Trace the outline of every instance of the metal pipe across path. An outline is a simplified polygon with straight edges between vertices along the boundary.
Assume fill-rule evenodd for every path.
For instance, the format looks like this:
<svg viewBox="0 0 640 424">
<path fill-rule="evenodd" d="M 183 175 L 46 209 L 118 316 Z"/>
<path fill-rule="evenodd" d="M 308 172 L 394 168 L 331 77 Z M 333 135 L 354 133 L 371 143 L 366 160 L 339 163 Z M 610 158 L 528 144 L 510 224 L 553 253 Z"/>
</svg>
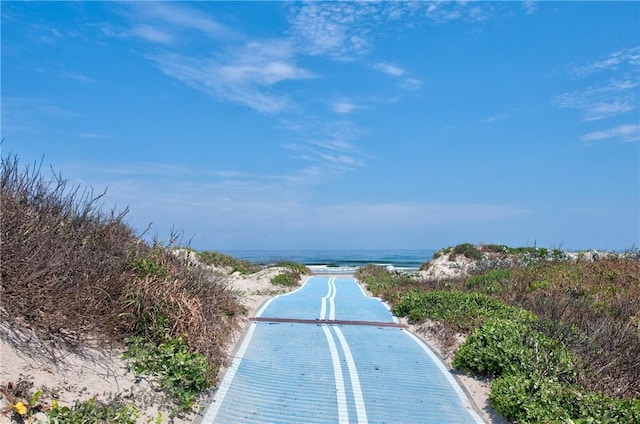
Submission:
<svg viewBox="0 0 640 424">
<path fill-rule="evenodd" d="M 269 299 L 253 318 L 229 368 L 201 420 L 202 424 L 225 423 L 455 423 L 482 423 L 471 402 L 444 364 L 423 342 L 404 328 L 379 299 L 369 298 L 354 278 L 318 277 L 311 277 L 296 291 Z"/>
</svg>

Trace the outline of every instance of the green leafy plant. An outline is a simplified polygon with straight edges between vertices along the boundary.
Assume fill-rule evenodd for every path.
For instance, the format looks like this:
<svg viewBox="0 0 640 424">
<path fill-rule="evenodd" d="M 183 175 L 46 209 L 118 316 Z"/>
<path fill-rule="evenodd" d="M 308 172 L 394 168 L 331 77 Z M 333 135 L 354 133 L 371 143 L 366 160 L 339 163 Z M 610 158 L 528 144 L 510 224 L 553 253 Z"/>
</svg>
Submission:
<svg viewBox="0 0 640 424">
<path fill-rule="evenodd" d="M 47 413 L 49 423 L 54 424 L 97 424 L 101 423 L 108 424 L 135 424 L 140 415 L 138 410 L 133 406 L 125 404 L 118 400 L 114 400 L 109 403 L 104 403 L 92 398 L 83 402 L 76 402 L 72 407 L 64 406 L 60 406 L 57 400 L 53 400 L 51 408 Z"/>
<path fill-rule="evenodd" d="M 271 280 L 271 284 L 280 286 L 289 287 L 293 287 L 299 285 L 299 277 L 297 273 L 293 272 L 288 272 L 280 274 L 274 276 Z"/>
<path fill-rule="evenodd" d="M 438 321 L 442 321 L 462 332 L 469 332 L 474 328 L 479 326 L 486 320 L 490 318 L 525 318 L 532 315 L 521 309 L 510 306 L 499 299 L 479 293 L 472 293 L 456 291 L 437 291 L 429 292 L 416 289 L 403 296 L 392 308 L 393 313 L 398 316 L 409 317 L 410 321 L 418 322 L 427 318 Z"/>
<path fill-rule="evenodd" d="M 232 256 L 215 251 L 198 251 L 196 254 L 199 260 L 208 265 L 229 268 L 231 268 L 231 273 L 238 272 L 241 274 L 249 274 L 254 273 L 260 270 L 260 266 L 249 261 L 235 258 Z"/>
<path fill-rule="evenodd" d="M 566 382 L 575 383 L 577 376 L 578 366 L 578 358 L 574 353 L 568 350 L 559 342 L 530 327 L 525 321 L 519 321 L 511 319 L 495 318 L 486 322 L 482 327 L 475 329 L 455 354 L 452 364 L 455 368 L 476 374 L 486 375 L 494 377 L 517 374 L 534 375 L 541 377 L 551 377 Z"/>
<path fill-rule="evenodd" d="M 355 274 L 356 278 L 366 284 L 368 290 L 375 296 L 380 297 L 392 303 L 396 301 L 412 288 L 416 286 L 416 283 L 411 276 L 405 273 L 397 272 L 392 272 L 383 267 L 370 264 L 358 269 Z"/>
<path fill-rule="evenodd" d="M 513 278 L 512 272 L 510 270 L 502 269 L 494 269 L 480 275 L 470 277 L 464 283 L 466 288 L 470 290 L 483 292 L 488 294 L 501 293 L 509 289 L 509 283 L 511 283 Z"/>
<path fill-rule="evenodd" d="M 433 259 L 436 259 L 444 255 L 449 254 L 453 251 L 453 247 L 449 246 L 441 249 L 435 252 L 434 253 L 432 256 Z"/>
<path fill-rule="evenodd" d="M 166 278 L 169 274 L 168 270 L 154 259 L 150 257 L 138 257 L 133 259 L 133 267 L 140 275 L 144 276 L 148 276 L 157 277 L 161 279 Z"/>
<path fill-rule="evenodd" d="M 522 374 L 507 375 L 492 382 L 489 399 L 492 407 L 508 419 L 523 423 L 530 423 L 565 422 L 570 416 L 559 403 L 558 397 L 563 390 L 561 384 L 550 379 L 542 380 L 535 380 Z"/>
<path fill-rule="evenodd" d="M 526 424 L 559 422 L 568 423 L 640 423 L 640 398 L 620 399 L 596 393 L 587 393 L 575 386 L 562 383 L 552 378 L 542 378 L 527 376 L 523 374 L 516 374 L 503 376 L 493 381 L 489 398 L 491 406 L 508 419 L 520 423 Z"/>
<path fill-rule="evenodd" d="M 276 267 L 281 267 L 286 268 L 292 271 L 301 275 L 306 275 L 311 274 L 311 270 L 306 266 L 303 264 L 295 262 L 289 261 L 283 261 L 275 264 Z"/>
<path fill-rule="evenodd" d="M 190 350 L 182 338 L 168 338 L 159 345 L 145 341 L 142 337 L 135 337 L 127 340 L 127 349 L 124 354 L 124 359 L 132 359 L 135 372 L 141 374 L 149 374 L 158 378 L 161 385 L 178 403 L 181 409 L 189 409 L 193 404 L 197 396 L 209 387 L 211 383 L 210 376 L 212 372 L 209 367 L 205 356 L 199 353 Z"/>
<path fill-rule="evenodd" d="M 454 247 L 452 253 L 455 254 L 459 254 L 464 256 L 470 259 L 480 260 L 484 257 L 483 253 L 472 244 L 470 243 L 464 243 L 458 245 Z"/>
</svg>

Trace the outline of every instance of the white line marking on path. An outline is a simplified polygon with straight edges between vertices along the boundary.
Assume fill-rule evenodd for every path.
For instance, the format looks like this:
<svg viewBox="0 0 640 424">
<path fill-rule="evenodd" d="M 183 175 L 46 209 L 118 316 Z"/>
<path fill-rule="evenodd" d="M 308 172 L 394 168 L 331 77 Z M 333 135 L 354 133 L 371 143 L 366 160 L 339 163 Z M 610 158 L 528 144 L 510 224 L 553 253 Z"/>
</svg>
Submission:
<svg viewBox="0 0 640 424">
<path fill-rule="evenodd" d="M 321 307 L 319 319 L 323 321 L 326 317 L 327 301 L 332 295 L 334 289 L 335 291 L 335 287 L 336 286 L 332 285 L 332 280 L 335 280 L 335 278 L 329 278 L 328 281 L 328 285 L 329 289 L 326 295 L 322 298 L 321 303 Z"/>
<path fill-rule="evenodd" d="M 310 281 L 313 277 L 314 276 L 309 276 L 301 286 L 294 290 L 290 292 L 273 297 L 267 300 L 258 310 L 255 315 L 255 317 L 260 317 L 266 308 L 276 299 L 280 297 L 288 296 L 302 290 L 309 280 Z"/>
<path fill-rule="evenodd" d="M 246 335 L 229 368 L 226 373 L 224 378 L 202 420 L 203 423 L 213 423 L 229 389 L 241 362 L 247 350 L 256 327 L 257 327 L 256 323 L 251 323 Z"/>
<path fill-rule="evenodd" d="M 347 342 L 342 332 L 339 327 L 335 326 L 334 330 L 338 338 L 345 355 L 351 381 L 358 422 L 360 424 L 367 424 L 368 420 L 357 369 L 354 360 Z"/>
<path fill-rule="evenodd" d="M 329 320 L 335 320 L 335 300 L 337 292 L 335 284 L 335 278 L 330 279 L 330 283 L 333 289 L 333 293 L 331 297 L 329 299 Z"/>
<path fill-rule="evenodd" d="M 256 328 L 256 323 L 250 324 L 242 343 L 237 351 L 231 364 L 225 374 L 223 379 L 212 400 L 201 422 L 204 423 L 213 423 L 223 402 L 236 374 L 242 360 L 248 348 Z M 312 277 L 308 277 L 302 285 L 297 289 L 289 293 L 271 298 L 260 307 L 254 316 L 259 317 L 275 298 L 288 295 L 302 289 L 304 286 Z"/>
<path fill-rule="evenodd" d="M 422 348 L 438 367 L 458 396 L 462 403 L 478 424 L 484 424 L 485 422 L 478 414 L 471 405 L 469 399 L 453 376 L 451 374 L 444 364 L 422 340 L 410 332 L 402 331 L 411 338 Z"/>
<path fill-rule="evenodd" d="M 322 328 L 327 339 L 332 360 L 334 372 L 334 376 L 336 388 L 336 394 L 338 406 L 338 410 L 339 424 L 348 424 L 349 420 L 343 374 L 339 356 L 335 342 L 331 333 L 328 327 L 323 325 Z"/>
</svg>

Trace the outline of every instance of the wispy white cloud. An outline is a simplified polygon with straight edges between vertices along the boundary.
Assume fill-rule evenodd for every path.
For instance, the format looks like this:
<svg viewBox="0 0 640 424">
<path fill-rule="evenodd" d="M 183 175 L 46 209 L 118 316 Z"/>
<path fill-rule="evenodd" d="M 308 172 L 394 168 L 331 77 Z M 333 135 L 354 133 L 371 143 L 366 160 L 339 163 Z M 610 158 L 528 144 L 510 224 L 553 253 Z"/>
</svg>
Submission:
<svg viewBox="0 0 640 424">
<path fill-rule="evenodd" d="M 538 7 L 538 1 L 526 0 L 524 1 L 523 2 L 523 7 L 525 10 L 527 14 L 532 14 L 536 12 Z"/>
<path fill-rule="evenodd" d="M 76 137 L 86 139 L 105 139 L 110 138 L 110 136 L 105 134 L 92 133 L 86 132 L 82 132 L 84 133 L 78 133 L 77 132 Z"/>
<path fill-rule="evenodd" d="M 168 32 L 161 29 L 160 28 L 144 24 L 146 25 L 135 25 L 128 34 L 139 37 L 147 41 L 155 43 L 166 44 L 172 44 L 175 40 L 174 36 L 173 36 Z"/>
<path fill-rule="evenodd" d="M 422 81 L 416 78 L 403 78 L 400 82 L 400 87 L 406 90 L 413 91 L 411 90 L 416 90 L 422 87 Z"/>
<path fill-rule="evenodd" d="M 575 109 L 583 111 L 585 121 L 592 121 L 599 120 L 635 110 L 638 106 L 638 96 L 637 89 L 639 82 L 627 79 L 625 80 L 614 80 L 604 86 L 587 88 L 581 91 L 568 92 L 555 97 L 553 101 L 556 106 Z"/>
<path fill-rule="evenodd" d="M 395 78 L 399 78 L 399 87 L 405 90 L 412 91 L 418 89 L 422 86 L 422 81 L 416 78 L 412 77 L 406 77 L 406 71 L 402 68 L 396 65 L 385 62 L 380 62 L 371 66 L 375 69 L 381 72 L 391 76 Z"/>
<path fill-rule="evenodd" d="M 78 72 L 68 71 L 62 71 L 58 73 L 58 75 L 63 78 L 70 79 L 83 83 L 91 83 L 95 81 L 91 78 L 83 74 Z"/>
<path fill-rule="evenodd" d="M 402 76 L 405 72 L 405 70 L 398 66 L 388 63 L 384 62 L 380 62 L 380 63 L 375 64 L 374 63 L 373 68 L 387 74 L 398 77 L 398 76 Z"/>
<path fill-rule="evenodd" d="M 482 122 L 487 123 L 489 123 L 504 120 L 508 118 L 508 115 L 506 114 L 496 114 L 498 115 L 494 115 L 483 120 Z"/>
<path fill-rule="evenodd" d="M 296 65 L 288 43 L 279 40 L 260 42 L 252 42 L 228 55 L 213 56 L 208 58 L 195 58 L 174 53 L 167 53 L 151 57 L 163 72 L 197 89 L 223 99 L 246 105 L 260 112 L 269 113 L 277 113 L 292 109 L 294 105 L 292 100 L 275 89 L 274 85 L 280 82 L 304 79 L 315 77 L 312 73 Z"/>
<path fill-rule="evenodd" d="M 325 169 L 332 169 L 336 171 L 347 171 L 362 167 L 369 156 L 363 153 L 356 142 L 368 133 L 351 122 L 343 120 L 338 121 L 320 122 L 308 119 L 293 121 L 281 120 L 281 126 L 293 132 L 297 135 L 296 141 L 288 143 L 283 146 L 292 152 L 293 158 L 309 162 Z"/>
<path fill-rule="evenodd" d="M 131 3 L 123 14 L 130 22 L 131 27 L 124 31 L 125 36 L 135 36 L 160 47 L 146 56 L 165 74 L 180 81 L 217 99 L 245 105 L 259 112 L 273 114 L 290 111 L 296 106 L 289 94 L 278 89 L 276 85 L 281 82 L 313 78 L 315 74 L 296 65 L 296 54 L 291 41 L 285 38 L 251 41 L 191 5 L 161 2 L 157 3 Z M 201 40 L 203 36 L 214 39 L 210 54 L 194 56 L 188 53 L 181 47 L 187 40 Z M 123 32 L 107 28 L 107 35 L 119 37 Z"/>
<path fill-rule="evenodd" d="M 621 125 L 605 130 L 585 134 L 581 139 L 585 142 L 589 143 L 591 142 L 603 140 L 616 139 L 622 142 L 633 142 L 640 141 L 640 125 L 632 124 L 628 124 L 626 125 Z"/>
<path fill-rule="evenodd" d="M 270 85 L 285 80 L 293 80 L 310 78 L 314 76 L 312 73 L 296 66 L 293 59 L 293 53 L 289 44 L 279 40 L 261 42 L 251 42 L 242 49 L 227 63 L 220 68 L 220 73 L 227 82 L 245 84 L 245 83 Z"/>
<path fill-rule="evenodd" d="M 332 103 L 331 107 L 334 112 L 338 113 L 347 114 L 352 112 L 359 107 L 355 104 L 347 100 L 342 99 L 344 100 L 339 100 Z"/>
<path fill-rule="evenodd" d="M 175 39 L 174 34 L 170 33 L 171 29 L 187 29 L 203 33 L 211 37 L 230 37 L 234 35 L 234 31 L 219 22 L 208 15 L 201 12 L 197 9 L 183 4 L 164 2 L 134 2 L 130 4 L 130 10 L 134 15 L 132 20 L 143 23 L 136 24 L 131 35 L 137 35 L 149 41 L 165 44 Z"/>
<path fill-rule="evenodd" d="M 640 66 L 640 47 L 632 47 L 618 50 L 600 59 L 582 66 L 574 67 L 572 72 L 578 76 L 584 76 L 598 72 L 609 71 L 615 71 L 628 65 L 632 67 L 636 67 Z M 635 68 L 636 74 L 639 70 Z"/>
</svg>

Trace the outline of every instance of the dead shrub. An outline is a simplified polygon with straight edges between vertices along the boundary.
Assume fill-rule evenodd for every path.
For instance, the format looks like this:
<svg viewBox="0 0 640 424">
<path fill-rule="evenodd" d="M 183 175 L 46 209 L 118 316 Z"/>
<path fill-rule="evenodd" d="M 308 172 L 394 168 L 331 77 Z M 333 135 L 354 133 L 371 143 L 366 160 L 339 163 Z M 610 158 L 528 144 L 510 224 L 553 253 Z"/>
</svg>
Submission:
<svg viewBox="0 0 640 424">
<path fill-rule="evenodd" d="M 27 325 L 45 338 L 61 340 L 71 347 L 90 337 L 106 343 L 122 343 L 128 336 L 141 335 L 157 340 L 164 334 L 174 337 L 183 336 L 191 348 L 205 354 L 214 368 L 218 369 L 225 360 L 224 345 L 234 327 L 239 310 L 235 296 L 218 281 L 213 281 L 203 270 L 193 269 L 157 244 L 151 246 L 137 237 L 134 231 L 122 221 L 128 210 L 117 213 L 102 213 L 100 202 L 105 193 L 96 195 L 90 190 L 81 190 L 80 186 L 70 187 L 60 174 L 46 180 L 37 164 L 21 168 L 17 157 L 3 157 L 0 184 L 2 210 L 0 222 L 1 234 L 0 288 L 2 319 L 16 325 Z"/>
</svg>

